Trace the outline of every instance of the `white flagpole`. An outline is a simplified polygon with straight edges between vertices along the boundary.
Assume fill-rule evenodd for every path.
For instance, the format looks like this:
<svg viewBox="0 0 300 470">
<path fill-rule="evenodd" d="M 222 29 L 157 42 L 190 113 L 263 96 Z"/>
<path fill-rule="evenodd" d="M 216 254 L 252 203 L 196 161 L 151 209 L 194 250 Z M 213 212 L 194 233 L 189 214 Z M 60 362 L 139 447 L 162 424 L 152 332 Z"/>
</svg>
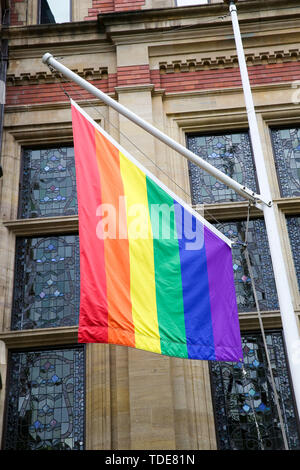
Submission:
<svg viewBox="0 0 300 470">
<path fill-rule="evenodd" d="M 300 412 L 300 341 L 298 323 L 295 315 L 285 262 L 282 251 L 279 228 L 273 204 L 269 206 L 265 205 L 262 207 L 270 249 L 279 303 L 286 347 L 294 392 L 299 416 Z M 248 73 L 240 31 L 235 0 L 224 0 L 225 3 L 229 4 L 229 9 L 231 16 L 243 88 L 248 118 L 251 139 L 259 187 L 261 192 L 266 200 L 272 200 L 270 187 L 269 183 L 255 111 Z"/>
</svg>

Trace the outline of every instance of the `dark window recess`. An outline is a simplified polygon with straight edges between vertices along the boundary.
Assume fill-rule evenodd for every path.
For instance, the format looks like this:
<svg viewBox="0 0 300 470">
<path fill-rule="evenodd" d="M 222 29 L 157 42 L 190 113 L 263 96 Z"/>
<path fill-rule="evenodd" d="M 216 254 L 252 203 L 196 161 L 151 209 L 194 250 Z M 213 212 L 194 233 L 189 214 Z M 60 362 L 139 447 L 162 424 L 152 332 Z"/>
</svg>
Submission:
<svg viewBox="0 0 300 470">
<path fill-rule="evenodd" d="M 16 330 L 43 328 L 48 328 L 77 325 L 79 317 L 80 285 L 79 240 L 78 235 L 54 235 L 46 237 L 33 237 L 27 238 L 23 237 L 17 238 L 16 246 L 15 277 L 11 329 Z"/>
<path fill-rule="evenodd" d="M 19 201 L 19 218 L 54 217 L 52 216 L 77 215 L 77 198 L 74 147 L 69 147 L 61 146 L 56 148 L 34 149 L 24 149 L 23 152 Z"/>
<path fill-rule="evenodd" d="M 85 411 L 84 386 L 84 346 L 75 346 L 74 347 L 38 350 L 10 352 L 9 357 L 7 407 L 4 437 L 4 449 L 9 450 L 82 450 L 84 446 L 84 415 Z"/>
<path fill-rule="evenodd" d="M 300 127 L 276 129 L 272 129 L 271 134 L 273 146 L 274 156 L 277 173 L 281 195 L 283 197 L 300 197 Z"/>
<path fill-rule="evenodd" d="M 206 135 L 187 135 L 187 147 L 194 153 L 242 185 L 248 187 L 254 191 L 258 191 L 257 187 L 256 177 L 249 134 L 248 132 L 227 132 L 229 133 Z M 189 172 L 191 185 L 192 201 L 193 204 L 206 204 L 226 202 L 244 200 L 241 196 L 193 163 L 189 162 Z"/>
</svg>

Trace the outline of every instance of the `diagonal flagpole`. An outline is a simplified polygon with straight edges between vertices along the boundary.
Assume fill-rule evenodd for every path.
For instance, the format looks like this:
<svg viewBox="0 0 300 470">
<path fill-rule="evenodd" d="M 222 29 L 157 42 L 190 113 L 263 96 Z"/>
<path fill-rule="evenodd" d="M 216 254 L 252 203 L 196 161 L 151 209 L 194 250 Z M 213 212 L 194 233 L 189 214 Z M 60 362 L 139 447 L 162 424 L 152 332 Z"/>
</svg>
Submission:
<svg viewBox="0 0 300 470">
<path fill-rule="evenodd" d="M 245 186 L 240 184 L 201 158 L 162 132 L 157 128 L 141 118 L 127 108 L 116 101 L 84 79 L 70 70 L 54 58 L 52 54 L 46 52 L 42 59 L 43 63 L 53 68 L 63 74 L 63 75 L 76 83 L 87 91 L 95 96 L 124 116 L 136 124 L 186 158 L 199 166 L 220 181 L 248 200 L 252 201 L 260 209 L 262 203 L 266 205 L 271 204 L 271 200 L 266 200 L 260 195 Z"/>
<path fill-rule="evenodd" d="M 286 265 L 283 255 L 278 222 L 276 216 L 274 204 L 262 206 L 271 255 L 281 315 L 283 330 L 287 352 L 295 399 L 299 417 L 300 411 L 300 341 L 298 325 L 293 305 L 291 293 L 288 280 Z M 242 41 L 238 20 L 236 4 L 238 0 L 223 0 L 229 7 L 232 23 L 242 82 L 245 102 L 247 111 L 250 134 L 259 187 L 264 196 L 268 200 L 272 201 L 271 192 L 263 152 L 256 116 L 248 73 Z"/>
</svg>

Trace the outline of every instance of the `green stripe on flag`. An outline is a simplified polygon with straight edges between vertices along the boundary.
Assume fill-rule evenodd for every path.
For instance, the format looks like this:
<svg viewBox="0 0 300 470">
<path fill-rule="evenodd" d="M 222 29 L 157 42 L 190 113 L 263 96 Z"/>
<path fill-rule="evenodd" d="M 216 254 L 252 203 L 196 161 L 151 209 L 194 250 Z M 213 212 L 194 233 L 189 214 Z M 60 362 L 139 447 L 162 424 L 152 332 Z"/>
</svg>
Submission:
<svg viewBox="0 0 300 470">
<path fill-rule="evenodd" d="M 148 203 L 153 236 L 155 279 L 157 310 L 160 337 L 161 339 L 161 353 L 168 355 L 175 355 L 188 358 L 186 340 L 183 299 L 182 290 L 181 269 L 179 252 L 173 199 L 154 182 L 146 176 Z"/>
</svg>

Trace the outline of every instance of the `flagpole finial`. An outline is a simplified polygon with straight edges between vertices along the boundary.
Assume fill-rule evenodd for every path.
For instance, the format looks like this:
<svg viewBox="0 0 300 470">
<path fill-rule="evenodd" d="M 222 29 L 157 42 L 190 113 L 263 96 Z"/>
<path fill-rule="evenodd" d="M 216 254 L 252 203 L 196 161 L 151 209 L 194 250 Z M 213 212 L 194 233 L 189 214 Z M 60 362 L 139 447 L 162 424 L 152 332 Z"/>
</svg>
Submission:
<svg viewBox="0 0 300 470">
<path fill-rule="evenodd" d="M 48 63 L 49 59 L 53 57 L 53 55 L 49 53 L 45 53 L 43 56 L 42 61 L 43 63 L 48 65 Z"/>
</svg>

